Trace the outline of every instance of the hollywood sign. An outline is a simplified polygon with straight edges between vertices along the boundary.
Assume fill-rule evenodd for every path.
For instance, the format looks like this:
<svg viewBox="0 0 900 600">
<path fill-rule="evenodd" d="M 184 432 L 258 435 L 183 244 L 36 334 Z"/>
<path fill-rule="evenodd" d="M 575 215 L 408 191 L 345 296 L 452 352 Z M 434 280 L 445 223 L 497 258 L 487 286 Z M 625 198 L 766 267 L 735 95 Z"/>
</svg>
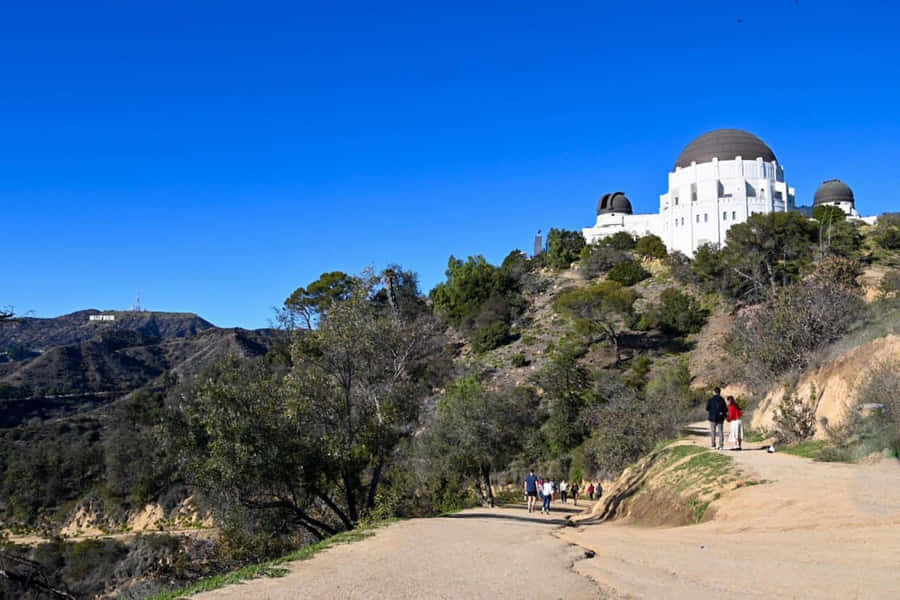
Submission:
<svg viewBox="0 0 900 600">
<path fill-rule="evenodd" d="M 89 321 L 115 321 L 115 315 L 89 315 Z"/>
</svg>

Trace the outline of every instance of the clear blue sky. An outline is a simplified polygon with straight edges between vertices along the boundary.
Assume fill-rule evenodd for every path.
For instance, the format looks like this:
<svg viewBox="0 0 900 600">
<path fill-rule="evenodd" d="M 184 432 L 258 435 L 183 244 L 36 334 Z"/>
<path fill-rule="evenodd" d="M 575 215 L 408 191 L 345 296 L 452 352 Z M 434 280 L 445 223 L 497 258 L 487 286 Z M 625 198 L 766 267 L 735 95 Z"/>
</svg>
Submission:
<svg viewBox="0 0 900 600">
<path fill-rule="evenodd" d="M 634 2 L 537 3 L 343 3 L 171 2 L 41 3 L 37 9 L 0 8 L 0 197 L 3 207 L 0 223 L 0 304 L 48 317 L 84 308 L 127 309 L 138 292 L 149 309 L 196 312 L 220 326 L 263 327 L 290 291 L 333 269 L 354 272 L 395 262 L 418 272 L 425 292 L 442 280 L 448 256 L 482 254 L 496 263 L 515 247 L 530 250 L 536 229 L 578 228 L 592 224 L 597 197 L 608 191 L 624 190 L 640 212 L 655 212 L 676 156 L 693 138 L 714 127 L 744 128 L 758 135 L 774 149 L 800 202 L 808 204 L 822 179 L 841 178 L 852 186 L 863 215 L 900 209 L 900 47 L 898 3 L 885 1 Z"/>
</svg>

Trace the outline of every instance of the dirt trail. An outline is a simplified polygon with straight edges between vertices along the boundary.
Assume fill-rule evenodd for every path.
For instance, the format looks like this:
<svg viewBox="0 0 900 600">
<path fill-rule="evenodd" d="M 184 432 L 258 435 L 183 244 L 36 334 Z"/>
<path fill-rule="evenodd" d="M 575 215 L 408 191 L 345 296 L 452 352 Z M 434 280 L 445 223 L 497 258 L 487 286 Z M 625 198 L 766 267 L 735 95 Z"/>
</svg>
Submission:
<svg viewBox="0 0 900 600">
<path fill-rule="evenodd" d="M 649 529 L 621 523 L 594 523 L 565 528 L 561 510 L 549 518 L 527 513 L 523 507 L 471 510 L 446 518 L 409 520 L 378 530 L 372 538 L 327 550 L 308 561 L 290 564 L 290 573 L 282 578 L 257 580 L 194 596 L 201 599 L 386 598 L 567 598 L 899 598 L 900 592 L 900 463 L 892 458 L 861 465 L 816 462 L 784 454 L 749 449 L 728 453 L 748 475 L 768 483 L 734 490 L 713 504 L 716 518 L 700 525 Z M 584 548 L 597 552 L 595 558 L 582 560 Z M 692 443 L 708 444 L 706 437 L 696 437 Z"/>
<path fill-rule="evenodd" d="M 746 473 L 769 483 L 735 490 L 713 504 L 715 519 L 696 526 L 672 528 L 642 528 L 614 522 L 561 530 L 558 537 L 596 551 L 596 558 L 575 564 L 575 570 L 622 594 L 638 597 L 695 598 L 699 597 L 794 598 L 900 598 L 900 463 L 893 459 L 862 465 L 822 463 L 784 454 L 745 449 L 761 447 L 747 443 L 743 452 L 728 452 Z M 696 437 L 694 443 L 708 444 L 707 437 Z"/>
<path fill-rule="evenodd" d="M 570 505 L 559 505 L 549 517 L 528 513 L 524 506 L 489 509 L 472 509 L 449 517 L 403 521 L 375 531 L 373 537 L 353 543 L 331 547 L 309 560 L 288 564 L 289 573 L 281 578 L 259 579 L 194 596 L 195 599 L 223 600 L 252 598 L 256 600 L 356 598 L 410 599 L 527 598 L 578 600 L 615 597 L 605 593 L 588 578 L 574 573 L 572 565 L 584 556 L 584 550 L 553 537 L 551 533 L 565 524 L 564 516 L 579 512 Z"/>
</svg>

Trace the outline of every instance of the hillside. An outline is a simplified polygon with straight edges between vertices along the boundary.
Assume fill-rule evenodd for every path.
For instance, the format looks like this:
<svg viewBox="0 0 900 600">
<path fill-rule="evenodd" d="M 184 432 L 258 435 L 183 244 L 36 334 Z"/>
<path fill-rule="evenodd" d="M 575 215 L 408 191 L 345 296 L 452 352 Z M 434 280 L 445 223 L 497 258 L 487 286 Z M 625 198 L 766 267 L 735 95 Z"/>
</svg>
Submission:
<svg viewBox="0 0 900 600">
<path fill-rule="evenodd" d="M 247 358 L 265 354 L 281 336 L 274 330 L 218 329 L 196 315 L 159 313 L 128 313 L 113 323 L 87 321 L 87 317 L 98 311 L 81 311 L 55 319 L 23 319 L 21 323 L 0 330 L 8 344 L 21 344 L 30 348 L 43 347 L 43 351 L 27 353 L 23 359 L 0 362 L 0 427 L 11 427 L 28 419 L 57 417 L 93 408 L 112 401 L 144 386 L 156 384 L 167 374 L 179 377 L 191 375 L 225 355 Z"/>
<path fill-rule="evenodd" d="M 42 351 L 53 347 L 79 343 L 94 339 L 98 334 L 111 330 L 121 330 L 138 332 L 152 338 L 166 339 L 192 336 L 215 326 L 193 313 L 173 313 L 146 311 L 101 311 L 94 309 L 88 309 L 53 318 L 43 318 L 21 317 L 15 322 L 0 329 L 0 353 L 13 348 L 35 351 Z M 90 317 L 100 315 L 112 316 L 114 321 L 91 321 Z"/>
</svg>

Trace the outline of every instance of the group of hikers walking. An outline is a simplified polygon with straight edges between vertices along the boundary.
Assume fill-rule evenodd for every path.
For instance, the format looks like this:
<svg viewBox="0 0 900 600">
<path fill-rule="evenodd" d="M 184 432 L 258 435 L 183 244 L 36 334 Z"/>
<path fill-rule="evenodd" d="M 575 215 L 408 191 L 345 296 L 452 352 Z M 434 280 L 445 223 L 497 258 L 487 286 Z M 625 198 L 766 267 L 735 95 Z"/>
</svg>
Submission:
<svg viewBox="0 0 900 600">
<path fill-rule="evenodd" d="M 734 397 L 729 395 L 726 400 L 722 398 L 720 388 L 716 386 L 714 395 L 707 402 L 707 410 L 710 429 L 711 445 L 713 449 L 724 450 L 724 424 L 727 419 L 730 425 L 729 436 L 730 450 L 741 450 L 743 437 L 742 412 Z"/>
<path fill-rule="evenodd" d="M 551 479 L 538 478 L 531 470 L 524 481 L 524 491 L 529 513 L 534 512 L 539 497 L 542 505 L 541 514 L 549 514 L 552 499 L 557 492 L 563 503 L 567 503 L 570 495 L 576 507 L 579 491 L 583 491 L 589 496 L 590 500 L 599 499 L 602 494 L 602 489 L 600 483 L 595 484 L 590 481 L 585 488 L 580 488 L 578 482 L 568 482 L 564 479 L 558 483 Z"/>
</svg>

